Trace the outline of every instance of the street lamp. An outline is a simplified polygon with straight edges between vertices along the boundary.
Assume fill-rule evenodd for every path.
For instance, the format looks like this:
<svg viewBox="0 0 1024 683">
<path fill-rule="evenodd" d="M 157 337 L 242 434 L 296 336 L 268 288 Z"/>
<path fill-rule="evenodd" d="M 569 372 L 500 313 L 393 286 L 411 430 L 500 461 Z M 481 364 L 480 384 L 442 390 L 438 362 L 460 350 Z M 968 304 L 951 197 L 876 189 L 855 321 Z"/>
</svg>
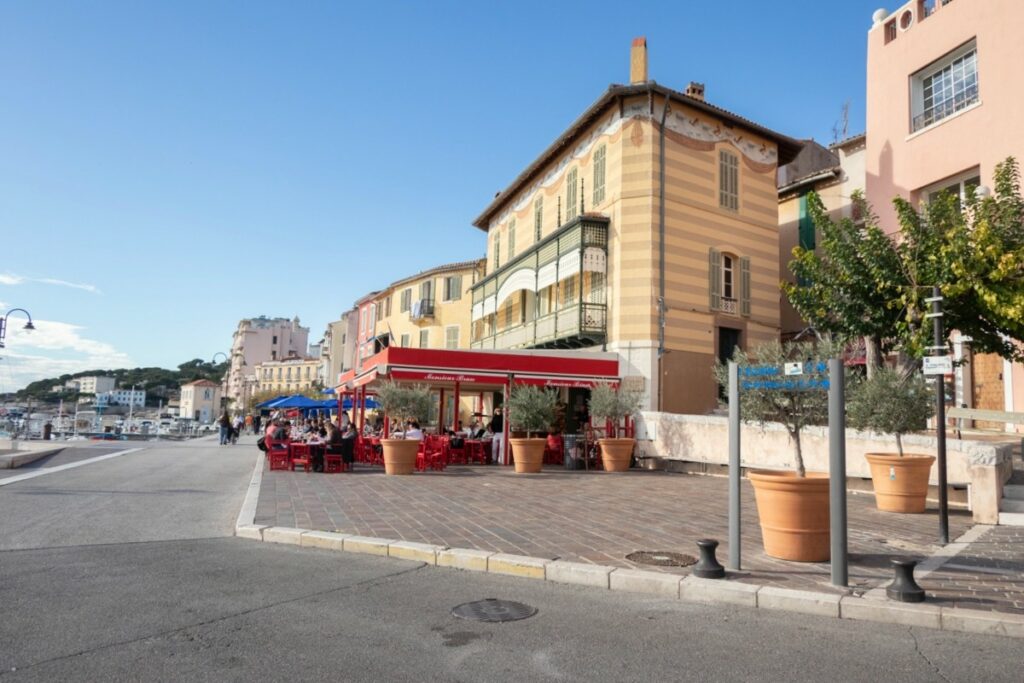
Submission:
<svg viewBox="0 0 1024 683">
<path fill-rule="evenodd" d="M 0 317 L 0 348 L 4 348 L 4 342 L 8 325 L 8 320 L 11 314 L 15 312 L 22 312 L 27 316 L 28 320 L 23 329 L 30 331 L 32 331 L 36 329 L 32 321 L 31 316 L 28 311 L 22 308 L 11 308 L 4 316 Z"/>
</svg>

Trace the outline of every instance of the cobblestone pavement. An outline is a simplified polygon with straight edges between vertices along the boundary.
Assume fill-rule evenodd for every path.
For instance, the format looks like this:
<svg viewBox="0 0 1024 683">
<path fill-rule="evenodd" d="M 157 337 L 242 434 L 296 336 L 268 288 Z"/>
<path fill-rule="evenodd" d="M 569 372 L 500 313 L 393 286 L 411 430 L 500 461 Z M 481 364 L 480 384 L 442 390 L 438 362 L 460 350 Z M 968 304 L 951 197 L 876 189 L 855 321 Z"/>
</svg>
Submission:
<svg viewBox="0 0 1024 683">
<path fill-rule="evenodd" d="M 516 475 L 509 467 L 457 467 L 405 477 L 386 477 L 381 469 L 357 464 L 355 472 L 332 475 L 265 471 L 255 521 L 259 524 L 298 527 L 615 566 L 644 568 L 686 574 L 687 568 L 640 567 L 624 557 L 637 550 L 668 551 L 696 555 L 695 540 L 708 537 L 720 539 L 719 560 L 728 558 L 727 482 L 726 478 L 634 470 L 624 474 L 573 472 L 554 467 L 536 475 Z M 976 608 L 1024 612 L 1024 537 L 997 527 L 953 560 L 952 565 L 921 580 L 922 587 L 943 600 Z M 937 551 L 938 522 L 934 508 L 919 516 L 877 512 L 872 494 L 849 494 L 848 505 L 851 590 L 859 594 L 886 584 L 892 575 L 888 560 L 895 557 L 923 559 Z M 743 571 L 738 580 L 802 589 L 831 591 L 829 563 L 796 563 L 773 559 L 763 554 L 753 492 L 747 480 L 743 482 Z M 954 540 L 972 526 L 969 512 L 951 511 L 950 535 Z"/>
</svg>

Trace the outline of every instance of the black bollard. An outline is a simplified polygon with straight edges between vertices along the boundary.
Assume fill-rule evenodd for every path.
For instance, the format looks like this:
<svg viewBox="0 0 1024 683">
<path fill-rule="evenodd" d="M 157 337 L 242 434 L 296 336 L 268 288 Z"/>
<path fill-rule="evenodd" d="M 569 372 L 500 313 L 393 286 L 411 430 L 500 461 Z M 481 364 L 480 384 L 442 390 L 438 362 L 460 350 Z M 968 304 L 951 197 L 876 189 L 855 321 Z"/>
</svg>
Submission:
<svg viewBox="0 0 1024 683">
<path fill-rule="evenodd" d="M 891 561 L 894 568 L 895 576 L 894 580 L 886 589 L 886 595 L 890 599 L 902 602 L 923 602 L 925 598 L 925 592 L 916 582 L 913 575 L 914 569 L 918 562 L 914 560 L 899 560 L 895 559 Z"/>
<path fill-rule="evenodd" d="M 699 560 L 692 570 L 692 574 L 700 578 L 715 579 L 720 579 L 725 577 L 725 570 L 723 566 L 719 564 L 715 556 L 717 546 L 720 544 L 716 539 L 702 539 L 697 541 L 700 556 Z"/>
</svg>

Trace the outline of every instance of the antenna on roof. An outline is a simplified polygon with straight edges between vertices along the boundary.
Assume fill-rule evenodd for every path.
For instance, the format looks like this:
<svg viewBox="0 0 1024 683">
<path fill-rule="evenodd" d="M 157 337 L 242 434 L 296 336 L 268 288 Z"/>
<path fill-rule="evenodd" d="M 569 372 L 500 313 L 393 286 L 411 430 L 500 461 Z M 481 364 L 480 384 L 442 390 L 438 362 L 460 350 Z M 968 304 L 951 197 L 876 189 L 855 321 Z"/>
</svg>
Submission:
<svg viewBox="0 0 1024 683">
<path fill-rule="evenodd" d="M 848 136 L 849 113 L 850 101 L 848 100 L 842 104 L 839 120 L 834 124 L 832 129 L 833 135 L 833 144 L 846 139 Z"/>
</svg>

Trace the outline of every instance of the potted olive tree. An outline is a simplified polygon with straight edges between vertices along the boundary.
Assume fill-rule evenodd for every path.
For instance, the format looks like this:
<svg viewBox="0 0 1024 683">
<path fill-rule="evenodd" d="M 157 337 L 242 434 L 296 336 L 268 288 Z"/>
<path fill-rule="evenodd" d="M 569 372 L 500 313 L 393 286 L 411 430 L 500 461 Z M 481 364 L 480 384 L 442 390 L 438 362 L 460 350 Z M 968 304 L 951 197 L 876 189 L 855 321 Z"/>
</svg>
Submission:
<svg viewBox="0 0 1024 683">
<path fill-rule="evenodd" d="M 512 449 L 515 469 L 515 473 L 535 473 L 541 471 L 544 449 L 546 442 L 545 438 L 532 438 L 533 432 L 545 432 L 549 430 L 556 414 L 557 394 L 553 391 L 530 385 L 520 385 L 513 390 L 508 402 L 510 427 L 518 431 L 526 431 L 526 438 L 509 438 Z"/>
<path fill-rule="evenodd" d="M 924 454 L 904 454 L 902 436 L 908 433 L 925 429 L 934 411 L 933 394 L 928 388 L 923 376 L 916 371 L 904 372 L 880 367 L 871 378 L 856 386 L 848 406 L 848 415 L 851 426 L 861 430 L 895 436 L 897 453 L 866 453 L 865 457 L 869 462 L 878 510 L 911 513 L 924 513 L 930 470 L 935 460 L 935 456 Z"/>
<path fill-rule="evenodd" d="M 829 482 L 827 473 L 807 472 L 804 464 L 801 434 L 804 427 L 825 424 L 828 419 L 827 390 L 802 386 L 809 378 L 805 375 L 788 377 L 783 374 L 784 363 L 800 361 L 815 368 L 833 354 L 829 343 L 781 343 L 774 341 L 759 345 L 750 356 L 738 348 L 733 357 L 740 369 L 740 407 L 742 420 L 749 423 L 780 423 L 786 430 L 793 448 L 795 471 L 750 470 L 747 475 L 753 485 L 765 551 L 770 556 L 788 560 L 812 562 L 825 561 L 830 557 L 829 528 Z M 716 379 L 722 387 L 728 388 L 727 365 L 719 363 L 715 368 Z"/>
<path fill-rule="evenodd" d="M 432 398 L 428 387 L 418 385 L 410 386 L 388 381 L 381 384 L 377 390 L 377 402 L 388 418 L 397 418 L 402 425 L 411 420 L 419 422 L 428 416 L 432 405 Z M 419 440 L 390 438 L 381 440 L 386 475 L 405 475 L 413 473 L 419 446 Z"/>
<path fill-rule="evenodd" d="M 615 389 L 607 384 L 599 384 L 592 389 L 588 405 L 590 415 L 598 420 L 610 421 L 612 425 L 612 432 L 598 441 L 602 459 L 602 465 L 605 471 L 614 472 L 627 471 L 630 466 L 635 439 L 631 438 L 618 438 L 618 424 L 624 418 L 633 416 L 639 411 L 643 397 L 642 393 L 631 389 Z"/>
</svg>

